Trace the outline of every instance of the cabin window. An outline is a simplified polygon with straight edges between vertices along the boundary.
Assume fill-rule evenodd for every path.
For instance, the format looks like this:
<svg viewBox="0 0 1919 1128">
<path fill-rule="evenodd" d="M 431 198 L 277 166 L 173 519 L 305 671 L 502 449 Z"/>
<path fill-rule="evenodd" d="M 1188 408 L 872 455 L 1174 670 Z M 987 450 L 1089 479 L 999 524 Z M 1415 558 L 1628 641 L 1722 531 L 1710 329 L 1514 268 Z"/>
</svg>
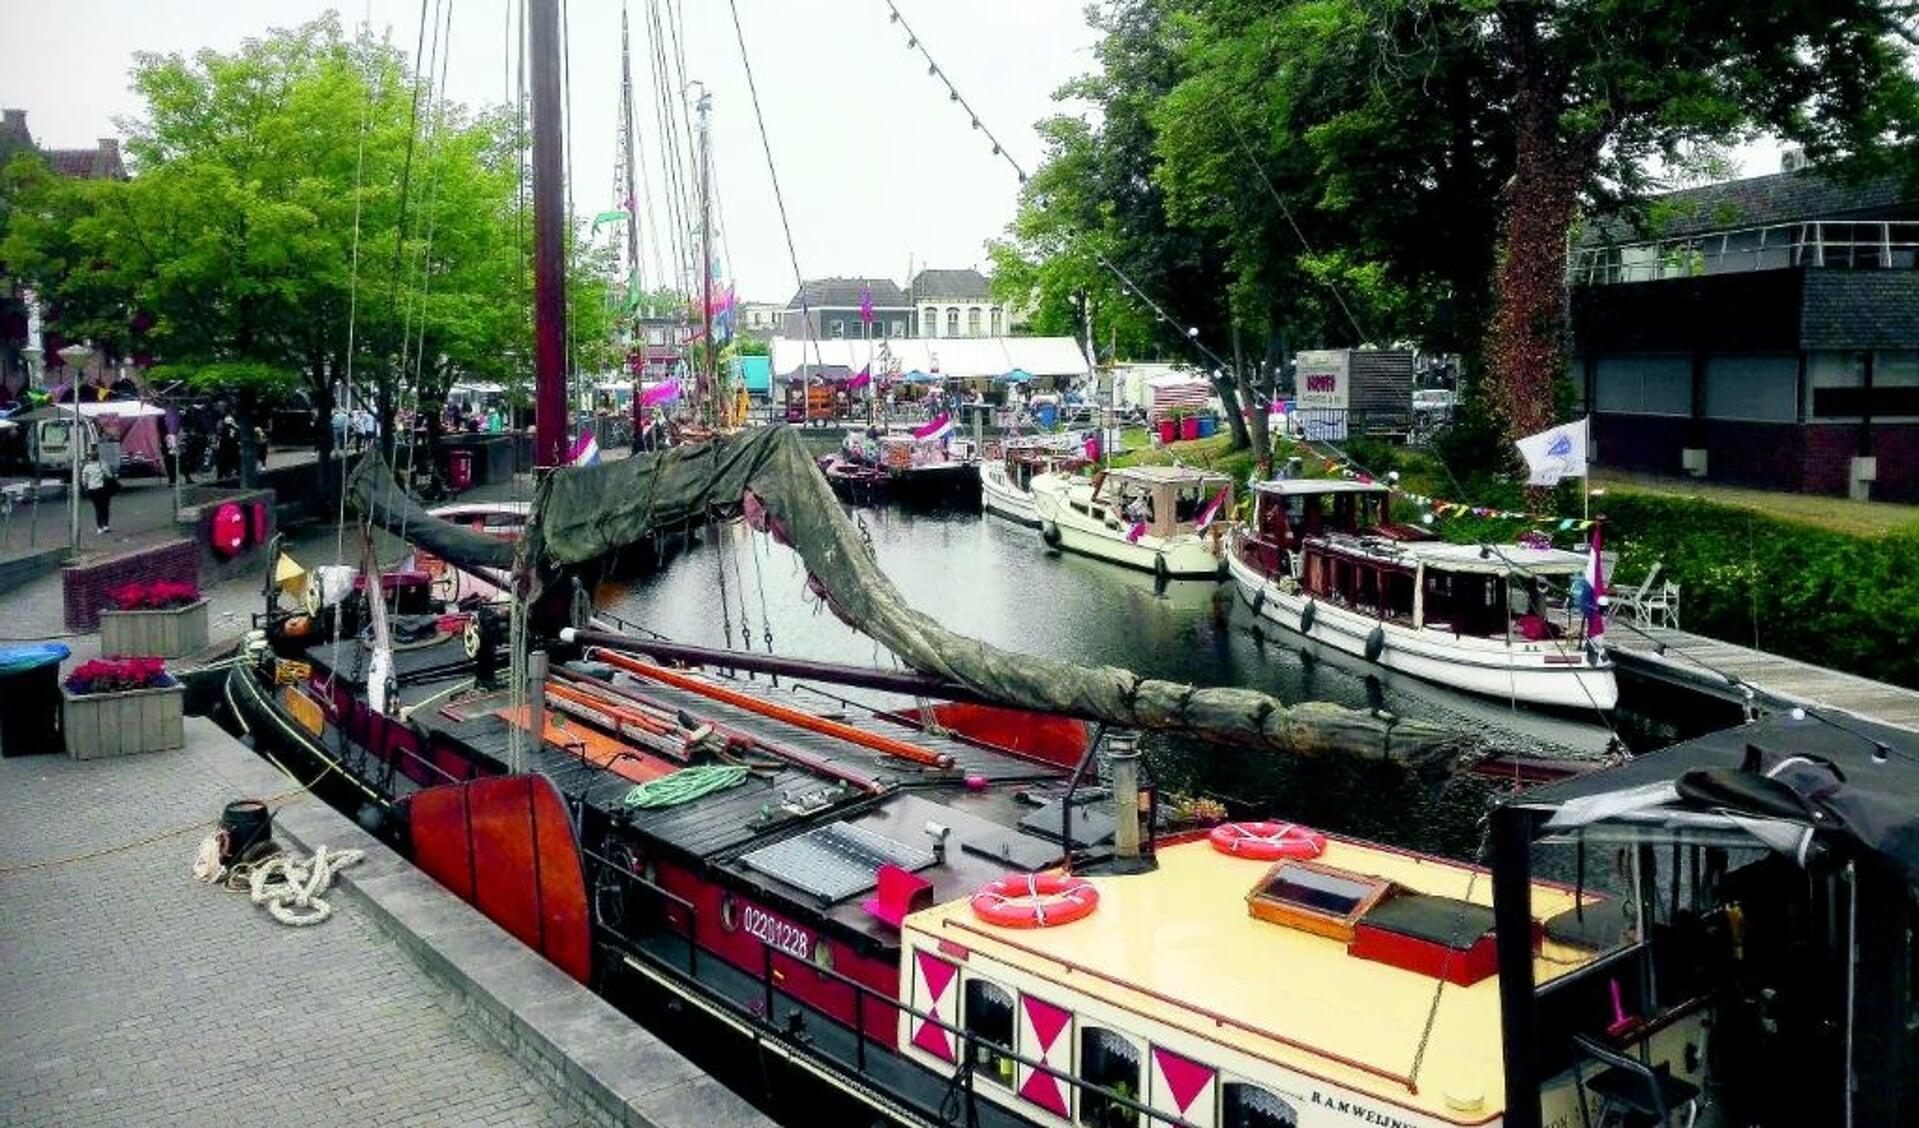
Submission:
<svg viewBox="0 0 1919 1128">
<path fill-rule="evenodd" d="M 1079 1077 L 1086 1084 L 1138 1101 L 1142 1090 L 1140 1052 L 1124 1034 L 1105 1028 L 1085 1025 L 1080 1032 Z M 1094 1128 L 1132 1128 L 1139 1123 L 1139 1114 L 1103 1092 L 1084 1087 L 1081 1091 L 1079 1123 Z"/>
<path fill-rule="evenodd" d="M 1014 998 L 1007 990 L 987 980 L 970 978 L 966 983 L 964 998 L 964 1028 L 970 1037 L 975 1076 L 1009 1088 L 1013 1085 L 1015 1063 L 1011 1055 L 1015 1036 Z"/>
<path fill-rule="evenodd" d="M 1247 1083 L 1227 1083 L 1222 1088 L 1222 1113 L 1220 1121 L 1221 1128 L 1296 1128 L 1298 1121 L 1297 1112 L 1289 1102 L 1269 1090 Z"/>
<path fill-rule="evenodd" d="M 1399 570 L 1389 570 L 1382 573 L 1386 583 L 1384 606 L 1386 612 L 1390 617 L 1410 619 L 1413 611 L 1415 580 L 1413 573 Z"/>
</svg>

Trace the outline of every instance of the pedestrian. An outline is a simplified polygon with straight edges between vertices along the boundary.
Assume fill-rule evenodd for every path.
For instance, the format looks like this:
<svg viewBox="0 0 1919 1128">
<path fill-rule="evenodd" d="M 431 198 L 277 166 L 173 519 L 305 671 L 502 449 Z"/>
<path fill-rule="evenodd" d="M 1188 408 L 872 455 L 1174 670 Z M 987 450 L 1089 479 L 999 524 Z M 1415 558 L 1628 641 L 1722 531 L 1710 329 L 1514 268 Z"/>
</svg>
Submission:
<svg viewBox="0 0 1919 1128">
<path fill-rule="evenodd" d="M 256 425 L 253 429 L 253 434 L 258 471 L 264 472 L 267 468 L 269 441 L 267 433 L 263 427 Z"/>
<path fill-rule="evenodd" d="M 169 486 L 177 485 L 180 470 L 181 452 L 181 440 L 177 427 L 169 427 L 163 437 L 163 460 Z"/>
<path fill-rule="evenodd" d="M 184 462 L 181 469 L 186 484 L 195 484 L 194 472 L 204 470 L 207 443 L 205 433 L 192 418 L 183 419 L 181 444 Z"/>
<path fill-rule="evenodd" d="M 81 471 L 81 491 L 92 502 L 96 518 L 96 533 L 103 535 L 110 533 L 110 513 L 112 497 L 118 491 L 118 480 L 108 473 L 96 450 L 89 453 Z"/>
<path fill-rule="evenodd" d="M 240 430 L 231 413 L 224 416 L 219 423 L 214 446 L 215 478 L 220 479 L 237 476 L 240 466 Z"/>
<path fill-rule="evenodd" d="M 346 447 L 349 421 L 349 414 L 344 406 L 336 404 L 332 410 L 330 422 L 334 450 L 344 455 Z"/>
</svg>

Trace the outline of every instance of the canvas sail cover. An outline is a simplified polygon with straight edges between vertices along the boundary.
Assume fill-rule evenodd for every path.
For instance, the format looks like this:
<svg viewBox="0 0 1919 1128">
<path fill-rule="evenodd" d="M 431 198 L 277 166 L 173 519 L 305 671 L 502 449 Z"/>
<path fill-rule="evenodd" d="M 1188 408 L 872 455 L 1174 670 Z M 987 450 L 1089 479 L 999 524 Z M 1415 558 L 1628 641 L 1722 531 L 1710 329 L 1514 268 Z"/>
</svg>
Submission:
<svg viewBox="0 0 1919 1128">
<path fill-rule="evenodd" d="M 1092 667 L 1010 652 L 952 631 L 910 606 L 875 563 L 795 431 L 774 425 L 660 452 L 548 474 L 539 486 L 526 546 L 543 563 L 576 566 L 644 541 L 654 532 L 703 521 L 710 512 L 738 512 L 800 553 L 815 586 L 842 620 L 883 645 L 910 668 L 947 679 L 1010 707 L 1079 717 L 1123 727 L 1187 732 L 1212 739 L 1291 752 L 1337 752 L 1405 760 L 1444 741 L 1445 731 L 1426 723 L 1320 703 L 1286 706 L 1263 693 L 1238 688 L 1206 688 L 1149 679 L 1117 667 Z M 497 540 L 485 546 L 437 529 L 428 541 L 422 512 L 389 501 L 373 514 L 391 529 L 394 517 L 411 518 L 409 535 L 454 562 L 498 565 L 512 550 Z M 358 491 L 377 500 L 377 489 Z"/>
</svg>

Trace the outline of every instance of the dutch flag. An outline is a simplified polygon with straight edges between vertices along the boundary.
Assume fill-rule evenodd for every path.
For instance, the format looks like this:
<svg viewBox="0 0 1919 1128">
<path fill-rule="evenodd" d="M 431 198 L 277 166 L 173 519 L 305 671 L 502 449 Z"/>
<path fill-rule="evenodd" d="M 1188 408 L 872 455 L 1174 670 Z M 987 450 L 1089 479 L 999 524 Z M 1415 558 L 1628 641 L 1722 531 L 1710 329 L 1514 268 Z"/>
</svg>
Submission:
<svg viewBox="0 0 1919 1128">
<path fill-rule="evenodd" d="M 927 424 L 914 430 L 913 435 L 916 440 L 927 441 L 944 439 L 955 431 L 955 426 L 949 413 L 942 413 Z"/>
<path fill-rule="evenodd" d="M 589 432 L 582 435 L 574 444 L 567 457 L 567 465 L 574 467 L 596 465 L 600 459 L 600 453 L 595 436 Z"/>
</svg>

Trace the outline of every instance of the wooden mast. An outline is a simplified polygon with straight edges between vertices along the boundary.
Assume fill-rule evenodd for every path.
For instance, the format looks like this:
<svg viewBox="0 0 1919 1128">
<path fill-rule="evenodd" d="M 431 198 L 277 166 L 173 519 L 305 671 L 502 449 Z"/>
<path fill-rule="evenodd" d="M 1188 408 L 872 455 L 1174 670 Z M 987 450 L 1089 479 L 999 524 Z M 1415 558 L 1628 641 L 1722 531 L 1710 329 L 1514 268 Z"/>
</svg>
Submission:
<svg viewBox="0 0 1919 1128">
<path fill-rule="evenodd" d="M 529 0 L 529 63 L 532 79 L 532 120 L 534 247 L 535 412 L 536 420 L 535 465 L 541 469 L 557 468 L 563 463 L 567 435 L 565 330 L 562 105 L 558 0 Z"/>
</svg>

